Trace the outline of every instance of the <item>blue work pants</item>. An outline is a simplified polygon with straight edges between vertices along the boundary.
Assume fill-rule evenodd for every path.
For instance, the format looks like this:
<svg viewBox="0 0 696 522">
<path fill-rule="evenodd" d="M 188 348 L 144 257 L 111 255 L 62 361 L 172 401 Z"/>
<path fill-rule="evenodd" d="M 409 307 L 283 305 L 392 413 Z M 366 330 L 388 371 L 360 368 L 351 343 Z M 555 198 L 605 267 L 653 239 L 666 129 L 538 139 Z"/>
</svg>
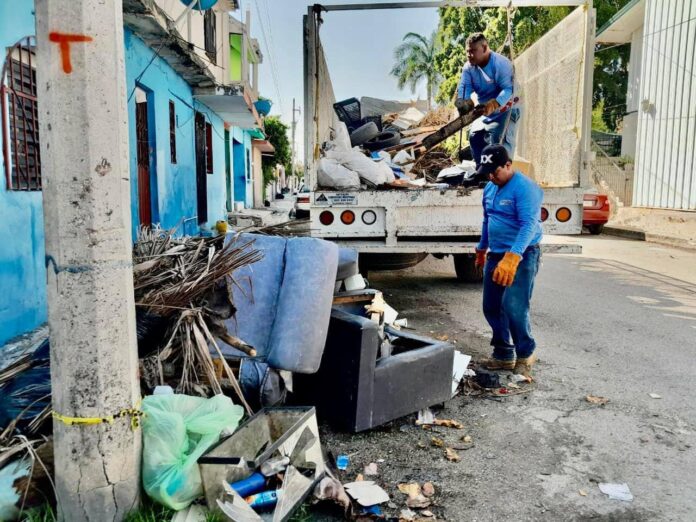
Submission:
<svg viewBox="0 0 696 522">
<path fill-rule="evenodd" d="M 484 268 L 483 295 L 483 313 L 493 332 L 491 343 L 493 347 L 493 357 L 500 360 L 510 360 L 526 358 L 532 355 L 536 346 L 535 340 L 532 336 L 529 315 L 530 302 L 533 290 L 535 277 L 539 268 L 541 257 L 539 245 L 528 247 L 519 265 L 512 285 L 508 287 L 501 286 L 493 281 L 492 277 L 497 264 L 504 257 L 503 253 L 489 253 Z"/>
</svg>

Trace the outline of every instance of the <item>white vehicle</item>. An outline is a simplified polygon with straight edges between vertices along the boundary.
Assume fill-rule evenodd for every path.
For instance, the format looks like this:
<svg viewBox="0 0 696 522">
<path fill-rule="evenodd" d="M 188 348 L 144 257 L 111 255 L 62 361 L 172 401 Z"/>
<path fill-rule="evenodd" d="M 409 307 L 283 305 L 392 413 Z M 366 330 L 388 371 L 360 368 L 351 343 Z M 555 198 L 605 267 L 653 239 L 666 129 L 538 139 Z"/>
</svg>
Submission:
<svg viewBox="0 0 696 522">
<path fill-rule="evenodd" d="M 311 190 L 308 186 L 303 184 L 294 194 L 294 209 L 295 217 L 299 219 L 302 218 L 306 218 L 310 216 L 311 198 Z"/>
<path fill-rule="evenodd" d="M 447 189 L 335 191 L 317 186 L 317 166 L 323 144 L 331 139 L 338 122 L 333 106 L 336 101 L 320 35 L 321 17 L 342 15 L 339 11 L 454 6 L 506 7 L 511 6 L 578 6 L 575 10 L 515 60 L 515 79 L 523 113 L 518 125 L 516 155 L 531 163 L 533 177 L 546 192 L 541 217 L 545 234 L 581 234 L 583 196 L 590 184 L 590 124 L 594 51 L 595 16 L 591 0 L 466 0 L 441 2 L 381 3 L 311 6 L 304 18 L 305 110 L 305 181 L 311 188 L 311 235 L 357 249 L 363 262 L 371 268 L 398 268 L 418 261 L 428 255 L 453 255 L 458 278 L 462 280 L 477 280 L 473 253 L 480 237 L 482 217 L 482 190 Z M 546 236 L 545 250 L 579 252 L 579 247 L 552 244 Z"/>
</svg>

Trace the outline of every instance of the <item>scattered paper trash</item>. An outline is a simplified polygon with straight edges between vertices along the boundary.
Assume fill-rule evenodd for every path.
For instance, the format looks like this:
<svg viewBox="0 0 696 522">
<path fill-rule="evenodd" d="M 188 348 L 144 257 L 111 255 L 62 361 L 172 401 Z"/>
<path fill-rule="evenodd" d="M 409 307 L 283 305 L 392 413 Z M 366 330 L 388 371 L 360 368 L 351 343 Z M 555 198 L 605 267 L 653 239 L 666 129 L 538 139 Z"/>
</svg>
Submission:
<svg viewBox="0 0 696 522">
<path fill-rule="evenodd" d="M 661 399 L 662 397 L 662 396 L 656 393 L 649 393 L 649 396 L 653 399 Z"/>
<path fill-rule="evenodd" d="M 466 375 L 467 370 L 469 364 L 471 360 L 471 356 L 463 354 L 455 350 L 454 353 L 453 374 L 452 391 L 452 397 L 456 394 L 458 388 L 461 381 Z"/>
<path fill-rule="evenodd" d="M 452 462 L 456 462 L 460 461 L 461 458 L 456 451 L 449 447 L 448 447 L 445 450 L 446 459 Z"/>
<path fill-rule="evenodd" d="M 361 481 L 349 483 L 344 485 L 345 491 L 361 505 L 367 507 L 387 502 L 389 501 L 389 495 L 379 486 L 372 481 Z"/>
<path fill-rule="evenodd" d="M 420 514 L 424 517 L 429 518 L 433 518 L 435 514 L 428 510 L 422 510 Z"/>
<path fill-rule="evenodd" d="M 605 494 L 612 500 L 618 500 L 627 502 L 631 502 L 634 498 L 630 491 L 629 486 L 625 483 L 599 483 L 598 486 L 601 492 Z"/>
<path fill-rule="evenodd" d="M 586 497 L 588 495 L 587 491 L 581 489 L 580 491 L 579 489 L 579 494 L 582 496 Z"/>
<path fill-rule="evenodd" d="M 402 520 L 407 522 L 411 522 L 416 520 L 416 518 L 417 514 L 413 511 L 409 509 L 404 509 L 400 511 L 399 518 L 400 522 Z"/>
<path fill-rule="evenodd" d="M 513 383 L 518 384 L 516 383 L 527 382 L 531 382 L 531 380 L 529 377 L 522 375 L 513 373 L 509 376 L 509 380 Z"/>
<path fill-rule="evenodd" d="M 407 318 L 404 318 L 400 319 L 396 319 L 398 320 L 394 321 L 394 325 L 399 327 L 402 328 L 408 328 L 408 320 Z"/>
<path fill-rule="evenodd" d="M 425 408 L 418 411 L 418 417 L 416 421 L 416 425 L 432 425 L 435 421 L 435 416 L 430 408 Z"/>
<path fill-rule="evenodd" d="M 336 467 L 340 470 L 344 471 L 348 468 L 349 462 L 349 457 L 346 455 L 339 455 L 336 460 Z"/>
<path fill-rule="evenodd" d="M 368 465 L 364 467 L 364 475 L 367 476 L 375 476 L 379 474 L 377 464 L 373 462 Z"/>
<path fill-rule="evenodd" d="M 434 485 L 430 482 L 425 482 L 422 487 L 422 491 L 423 495 L 427 497 L 431 497 L 435 495 L 435 490 Z"/>
<path fill-rule="evenodd" d="M 606 405 L 609 401 L 609 399 L 603 397 L 597 396 L 589 395 L 585 397 L 586 401 L 592 404 L 601 405 Z"/>
<path fill-rule="evenodd" d="M 417 483 L 410 483 L 406 484 L 399 484 L 398 487 L 399 491 L 409 496 L 408 497 L 406 503 L 407 507 L 410 508 L 421 509 L 427 507 L 431 504 L 431 501 L 423 495 L 420 485 Z"/>
</svg>

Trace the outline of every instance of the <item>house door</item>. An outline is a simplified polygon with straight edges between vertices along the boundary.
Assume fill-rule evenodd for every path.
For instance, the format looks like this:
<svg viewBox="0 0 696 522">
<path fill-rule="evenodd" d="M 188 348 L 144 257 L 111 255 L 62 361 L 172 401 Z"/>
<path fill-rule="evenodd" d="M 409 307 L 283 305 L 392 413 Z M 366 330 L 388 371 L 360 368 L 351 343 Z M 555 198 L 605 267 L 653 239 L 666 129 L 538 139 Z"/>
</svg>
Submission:
<svg viewBox="0 0 696 522">
<path fill-rule="evenodd" d="M 205 117 L 201 112 L 196 112 L 195 117 L 195 150 L 196 172 L 197 203 L 198 224 L 206 223 L 208 219 L 207 190 L 206 153 L 206 134 Z"/>
<path fill-rule="evenodd" d="M 246 164 L 244 144 L 236 140 L 233 140 L 233 159 L 234 181 L 234 202 L 246 202 L 246 175 L 245 164 Z"/>
<path fill-rule="evenodd" d="M 136 125 L 137 157 L 138 193 L 139 217 L 140 225 L 148 227 L 152 225 L 152 207 L 151 203 L 152 193 L 151 188 L 150 155 L 149 151 L 150 145 L 148 119 L 148 106 L 146 94 L 141 91 L 136 98 Z"/>
<path fill-rule="evenodd" d="M 226 190 L 226 208 L 229 213 L 233 210 L 232 198 L 233 200 L 233 190 L 231 170 L 231 158 L 230 131 L 226 129 L 224 132 L 225 152 L 225 168 Z"/>
</svg>

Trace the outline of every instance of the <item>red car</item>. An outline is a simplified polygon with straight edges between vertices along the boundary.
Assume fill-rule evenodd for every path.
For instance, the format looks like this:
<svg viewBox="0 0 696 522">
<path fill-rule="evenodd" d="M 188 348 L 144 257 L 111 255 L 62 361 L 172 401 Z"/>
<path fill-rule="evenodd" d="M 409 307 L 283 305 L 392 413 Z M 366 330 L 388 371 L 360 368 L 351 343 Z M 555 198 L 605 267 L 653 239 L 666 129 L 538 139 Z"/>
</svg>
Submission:
<svg viewBox="0 0 696 522">
<path fill-rule="evenodd" d="M 596 235 L 601 233 L 605 224 L 609 221 L 610 215 L 610 203 L 608 195 L 589 193 L 584 195 L 583 208 L 583 226 L 588 228 L 591 234 Z"/>
</svg>

